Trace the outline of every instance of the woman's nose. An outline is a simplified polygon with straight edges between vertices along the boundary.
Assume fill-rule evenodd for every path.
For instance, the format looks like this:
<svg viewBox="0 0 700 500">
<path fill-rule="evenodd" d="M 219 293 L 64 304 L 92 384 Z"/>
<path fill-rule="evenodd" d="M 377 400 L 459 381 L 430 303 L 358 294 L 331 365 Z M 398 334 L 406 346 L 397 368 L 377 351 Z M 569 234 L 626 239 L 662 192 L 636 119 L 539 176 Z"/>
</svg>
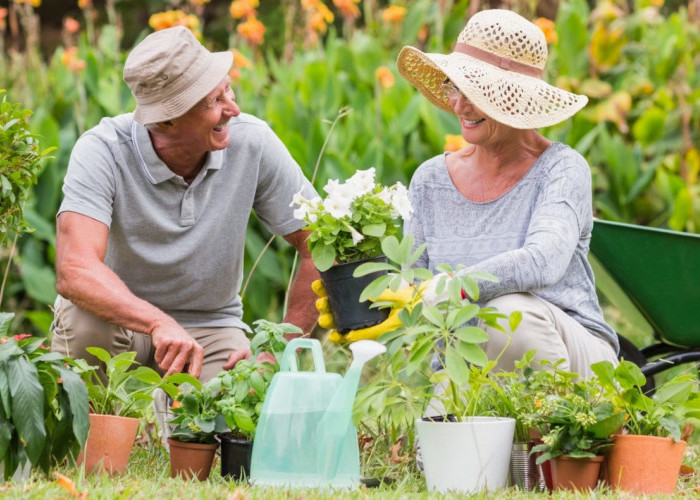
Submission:
<svg viewBox="0 0 700 500">
<path fill-rule="evenodd" d="M 466 111 L 471 111 L 473 105 L 469 99 L 465 95 L 460 92 L 456 99 L 451 100 L 453 108 L 456 114 L 460 114 Z"/>
</svg>

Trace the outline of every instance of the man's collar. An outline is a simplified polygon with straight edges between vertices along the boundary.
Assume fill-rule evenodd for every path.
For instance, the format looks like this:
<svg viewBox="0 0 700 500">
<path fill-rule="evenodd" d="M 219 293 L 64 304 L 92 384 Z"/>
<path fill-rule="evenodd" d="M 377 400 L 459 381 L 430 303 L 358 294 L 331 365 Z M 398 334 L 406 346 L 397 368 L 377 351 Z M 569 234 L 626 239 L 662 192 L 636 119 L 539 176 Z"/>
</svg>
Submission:
<svg viewBox="0 0 700 500">
<path fill-rule="evenodd" d="M 135 145 L 139 154 L 142 165 L 147 175 L 153 184 L 158 184 L 178 176 L 158 157 L 151 141 L 147 128 L 143 125 L 133 121 L 132 133 Z M 221 168 L 224 155 L 224 150 L 218 150 L 208 154 L 202 170 L 217 170 Z"/>
</svg>

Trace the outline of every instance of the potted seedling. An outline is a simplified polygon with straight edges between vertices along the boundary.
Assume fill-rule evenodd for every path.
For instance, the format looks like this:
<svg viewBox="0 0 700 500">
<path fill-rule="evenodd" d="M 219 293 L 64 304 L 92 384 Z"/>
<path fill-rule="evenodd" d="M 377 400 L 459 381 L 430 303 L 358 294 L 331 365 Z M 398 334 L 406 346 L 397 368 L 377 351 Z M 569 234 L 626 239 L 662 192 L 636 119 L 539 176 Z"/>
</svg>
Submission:
<svg viewBox="0 0 700 500">
<path fill-rule="evenodd" d="M 686 444 L 681 438 L 681 432 L 688 419 L 700 417 L 700 397 L 697 378 L 691 374 L 678 375 L 656 389 L 651 398 L 642 391 L 647 379 L 636 364 L 623 360 L 616 368 L 610 362 L 598 362 L 591 367 L 616 407 L 620 407 L 626 415 L 624 432 L 615 435 L 612 447 L 606 459 L 605 478 L 612 488 L 628 491 L 638 494 L 670 494 L 674 492 Z"/>
<path fill-rule="evenodd" d="M 387 346 L 389 354 L 403 363 L 406 377 L 426 368 L 426 360 L 433 359 L 431 382 L 438 389 L 435 394 L 426 394 L 428 418 L 416 421 L 428 490 L 473 492 L 504 487 L 507 479 L 515 420 L 494 414 L 494 401 L 499 398 L 495 382 L 491 376 L 498 360 L 489 360 L 480 345 L 488 339 L 488 334 L 476 324 L 478 320 L 508 336 L 519 325 L 520 313 L 514 313 L 508 317 L 491 308 L 478 306 L 479 292 L 476 279 L 491 280 L 496 278 L 485 273 L 464 273 L 461 268 L 453 269 L 446 265 L 439 265 L 438 270 L 451 279 L 440 278 L 435 289 L 438 295 L 448 298 L 434 306 L 421 303 L 421 294 L 425 287 L 420 282 L 413 287 L 412 307 L 403 308 L 399 314 L 402 326 L 380 338 Z M 386 287 L 396 292 L 403 282 L 413 283 L 433 276 L 428 270 L 411 268 L 424 248 L 413 251 L 413 238 L 409 235 L 400 243 L 393 237 L 386 238 L 381 245 L 389 260 L 390 272 L 385 276 L 377 278 L 364 292 L 376 297 Z M 358 274 L 372 270 L 372 264 L 358 270 Z M 377 306 L 389 305 L 376 301 Z"/>
<path fill-rule="evenodd" d="M 22 480 L 27 478 L 32 467 L 38 467 L 47 474 L 51 465 L 60 464 L 66 457 L 73 462 L 87 439 L 89 425 L 88 414 L 88 393 L 79 376 L 72 369 L 73 361 L 45 348 L 42 343 L 45 339 L 22 335 L 7 338 L 5 335 L 13 314 L 4 313 L 0 318 L 0 478 Z"/>
<path fill-rule="evenodd" d="M 533 416 L 537 429 L 542 436 L 542 443 L 533 448 L 533 453 L 540 453 L 537 459 L 538 464 L 551 460 L 552 489 L 589 490 L 596 487 L 601 465 L 605 454 L 612 445 L 612 435 L 622 427 L 625 419 L 625 413 L 611 401 L 597 380 L 587 380 L 576 378 L 570 373 L 569 384 L 559 384 L 553 392 L 538 400 L 537 411 Z"/>
<path fill-rule="evenodd" d="M 388 311 L 370 308 L 370 302 L 360 300 L 360 294 L 369 283 L 380 274 L 385 273 L 387 268 L 378 268 L 374 271 L 361 277 L 354 275 L 355 268 L 367 262 L 386 263 L 381 246 L 383 238 L 398 234 L 400 227 L 399 218 L 410 219 L 411 211 L 406 188 L 399 182 L 387 188 L 376 184 L 374 167 L 364 171 L 358 171 L 343 184 L 331 179 L 324 188 L 327 194 L 326 199 L 316 198 L 308 201 L 299 194 L 295 195 L 292 205 L 296 207 L 295 217 L 306 222 L 304 229 L 310 231 L 308 246 L 315 264 L 320 272 L 333 314 L 336 330 L 341 333 L 377 324 L 386 319 Z"/>
<path fill-rule="evenodd" d="M 222 372 L 208 383 L 209 388 L 216 393 L 216 407 L 229 427 L 229 431 L 218 435 L 221 445 L 221 476 L 236 480 L 249 477 L 253 443 L 256 428 L 261 413 L 265 395 L 273 376 L 279 369 L 279 362 L 287 343 L 286 336 L 302 334 L 302 330 L 290 323 L 276 323 L 265 320 L 258 320 L 253 323 L 255 334 L 251 341 L 251 359 L 239 361 L 231 370 Z M 274 355 L 276 361 L 272 363 L 255 361 L 261 352 L 267 352 Z"/>
<path fill-rule="evenodd" d="M 174 386 L 164 384 L 159 374 L 152 369 L 142 366 L 131 369 L 136 363 L 136 352 L 125 352 L 112 357 L 105 349 L 90 346 L 86 350 L 104 364 L 104 375 L 99 373 L 96 367 L 88 365 L 85 360 L 77 360 L 82 371 L 90 402 L 90 430 L 84 452 L 81 457 L 88 472 L 105 470 L 110 474 L 124 473 L 126 468 L 142 417 L 149 407 L 152 400 L 151 392 L 156 388 L 161 387 L 173 397 L 176 395 Z"/>
<path fill-rule="evenodd" d="M 179 476 L 188 479 L 196 476 L 201 482 L 208 478 L 212 465 L 215 452 L 219 445 L 216 439 L 216 435 L 227 430 L 226 422 L 216 406 L 216 397 L 218 393 L 219 385 L 215 382 L 202 385 L 197 379 L 186 374 L 176 374 L 166 378 L 167 382 L 176 383 L 180 386 L 172 410 L 174 417 L 169 423 L 175 425 L 168 440 L 171 466 L 171 477 Z"/>
</svg>

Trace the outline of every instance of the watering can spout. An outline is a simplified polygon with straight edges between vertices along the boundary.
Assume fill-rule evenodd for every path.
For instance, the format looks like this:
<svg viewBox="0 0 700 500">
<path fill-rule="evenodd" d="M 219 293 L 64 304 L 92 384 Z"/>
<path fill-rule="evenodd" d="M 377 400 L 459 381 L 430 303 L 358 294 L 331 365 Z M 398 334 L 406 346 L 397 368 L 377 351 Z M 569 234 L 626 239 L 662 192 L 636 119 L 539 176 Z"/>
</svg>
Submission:
<svg viewBox="0 0 700 500">
<path fill-rule="evenodd" d="M 361 340 L 350 344 L 350 348 L 353 353 L 353 360 L 340 385 L 336 391 L 330 403 L 319 424 L 318 463 L 322 468 L 324 477 L 331 478 L 335 475 L 342 452 L 342 439 L 351 423 L 353 403 L 356 395 L 363 366 L 369 360 L 386 351 L 386 347 L 378 342 L 370 340 Z"/>
</svg>

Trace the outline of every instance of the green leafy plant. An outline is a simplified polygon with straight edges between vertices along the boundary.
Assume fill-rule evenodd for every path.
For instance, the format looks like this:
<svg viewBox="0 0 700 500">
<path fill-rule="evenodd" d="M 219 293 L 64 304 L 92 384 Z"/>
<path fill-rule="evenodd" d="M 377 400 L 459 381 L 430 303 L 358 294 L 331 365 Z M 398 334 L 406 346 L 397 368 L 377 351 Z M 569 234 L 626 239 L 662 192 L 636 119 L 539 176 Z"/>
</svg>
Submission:
<svg viewBox="0 0 700 500">
<path fill-rule="evenodd" d="M 622 361 L 616 368 L 609 362 L 597 362 L 591 366 L 599 382 L 605 390 L 615 406 L 623 410 L 626 415 L 625 427 L 630 434 L 671 437 L 678 442 L 681 438 L 682 428 L 690 418 L 696 419 L 700 417 L 700 396 L 697 378 L 689 374 L 678 375 L 657 388 L 652 397 L 647 396 L 642 389 L 646 382 L 646 378 L 637 365 L 629 361 Z"/>
<path fill-rule="evenodd" d="M 4 242 L 9 232 L 27 231 L 29 228 L 23 217 L 23 205 L 30 193 L 32 187 L 36 183 L 42 160 L 54 147 L 41 151 L 36 136 L 30 132 L 29 118 L 33 112 L 24 108 L 21 104 L 8 102 L 4 95 L 0 104 L 0 243 Z M 4 93 L 5 89 L 0 89 L 0 94 Z"/>
<path fill-rule="evenodd" d="M 278 364 L 281 362 L 281 358 L 287 343 L 286 335 L 290 335 L 303 334 L 302 329 L 290 323 L 277 323 L 263 319 L 260 319 L 253 322 L 255 334 L 251 340 L 250 346 L 253 357 L 263 352 L 268 352 L 273 354 Z"/>
<path fill-rule="evenodd" d="M 16 470 L 28 462 L 34 467 L 39 467 L 47 474 L 51 465 L 61 463 L 67 456 L 72 462 L 85 442 L 89 428 L 88 409 L 88 393 L 78 374 L 73 371 L 73 361 L 51 352 L 42 343 L 45 339 L 32 337 L 28 335 L 17 335 L 13 337 L 0 337 L 0 460 L 4 469 L 4 477 L 7 481 Z M 7 312 L 0 322 L 0 331 L 5 335 L 11 316 Z"/>
<path fill-rule="evenodd" d="M 197 379 L 186 374 L 177 374 L 177 379 L 167 377 L 168 382 L 177 382 L 180 386 L 171 411 L 176 416 L 169 422 L 175 426 L 171 433 L 171 437 L 180 441 L 212 444 L 216 442 L 215 436 L 219 433 L 224 432 L 227 427 L 224 417 L 220 414 L 216 404 L 216 397 L 220 388 L 218 381 L 208 383 L 203 385 Z"/>
<path fill-rule="evenodd" d="M 596 379 L 588 380 L 576 378 L 575 374 L 570 374 L 569 383 L 553 386 L 554 392 L 537 401 L 537 412 L 532 416 L 536 428 L 542 435 L 542 443 L 533 448 L 532 453 L 541 452 L 537 459 L 537 464 L 562 455 L 566 455 L 576 458 L 586 458 L 602 455 L 612 444 L 612 435 L 622 427 L 625 419 L 625 413 L 613 403 Z"/>
<path fill-rule="evenodd" d="M 364 171 L 358 171 L 342 185 L 336 180 L 330 180 L 324 189 L 328 194 L 324 201 L 319 198 L 308 200 L 302 197 L 300 193 L 296 194 L 292 203 L 297 207 L 294 213 L 295 217 L 308 223 L 304 228 L 312 233 L 308 238 L 308 246 L 316 267 L 322 271 L 329 269 L 335 262 L 342 263 L 375 257 L 381 254 L 381 243 L 384 238 L 397 234 L 400 226 L 398 218 L 410 218 L 411 209 L 405 186 L 399 182 L 387 188 L 375 184 L 375 169 L 371 168 Z"/>
<path fill-rule="evenodd" d="M 490 307 L 481 307 L 477 302 L 479 298 L 478 280 L 494 281 L 495 277 L 486 273 L 464 273 L 461 266 L 454 269 L 443 263 L 436 267 L 443 274 L 434 278 L 429 270 L 411 268 L 425 249 L 425 245 L 413 251 L 414 241 L 411 234 L 399 242 L 394 236 L 386 237 L 381 246 L 390 263 L 367 263 L 359 267 L 354 275 L 359 276 L 383 269 L 389 272 L 373 281 L 364 291 L 360 300 L 376 297 L 386 288 L 396 291 L 405 283 L 414 283 L 410 307 L 403 308 L 399 313 L 402 326 L 383 335 L 379 340 L 386 344 L 396 370 L 404 370 L 408 377 L 418 372 L 434 371 L 429 377 L 431 385 L 445 388 L 442 394 L 424 393 L 426 400 L 440 401 L 446 414 L 461 416 L 487 415 L 492 414 L 489 398 L 496 397 L 495 382 L 490 376 L 499 360 L 488 359 L 480 344 L 488 340 L 488 334 L 478 325 L 476 320 L 509 336 L 503 351 L 510 344 L 510 334 L 520 323 L 521 315 L 518 311 L 507 316 Z M 435 305 L 425 305 L 422 301 L 422 294 L 431 278 L 438 280 L 435 290 L 438 296 L 446 296 L 444 300 Z M 379 300 L 373 305 L 377 307 L 391 307 L 392 303 Z M 427 366 L 432 357 L 434 367 Z M 500 324 L 506 321 L 508 330 Z"/>
<path fill-rule="evenodd" d="M 134 365 L 138 364 L 135 360 L 136 352 L 124 352 L 112 357 L 105 349 L 89 346 L 86 350 L 101 361 L 104 365 L 106 379 L 100 376 L 96 367 L 88 365 L 85 360 L 77 360 L 88 392 L 91 411 L 96 414 L 102 414 L 138 418 L 142 417 L 153 399 L 151 393 L 157 388 L 163 388 L 171 397 L 175 397 L 177 393 L 175 386 L 170 383 L 164 382 L 160 375 L 153 369 L 142 366 L 131 369 Z"/>
<path fill-rule="evenodd" d="M 223 416 L 235 438 L 253 440 L 266 392 L 274 374 L 277 370 L 276 366 L 266 362 L 260 363 L 250 360 L 242 360 L 237 363 L 233 369 L 219 374 L 206 385 L 219 394 L 216 398 L 216 407 Z"/>
</svg>

